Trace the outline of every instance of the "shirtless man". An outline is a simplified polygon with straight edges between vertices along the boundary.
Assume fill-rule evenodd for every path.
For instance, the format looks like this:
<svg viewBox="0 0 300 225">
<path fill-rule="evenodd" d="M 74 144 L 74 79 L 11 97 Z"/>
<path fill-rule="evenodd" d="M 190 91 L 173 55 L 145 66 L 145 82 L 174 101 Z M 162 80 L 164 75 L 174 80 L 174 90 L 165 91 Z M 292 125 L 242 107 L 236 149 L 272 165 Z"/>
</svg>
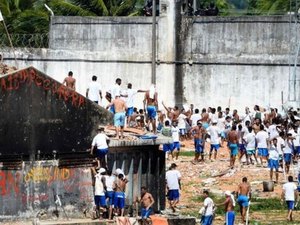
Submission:
<svg viewBox="0 0 300 225">
<path fill-rule="evenodd" d="M 142 209 L 141 208 L 142 225 L 147 225 L 151 224 L 150 214 L 152 213 L 152 208 L 151 208 L 155 201 L 154 200 L 153 196 L 147 191 L 147 187 L 143 186 L 142 188 L 141 186 L 141 198 L 137 200 L 137 201 L 141 203 Z"/>
<path fill-rule="evenodd" d="M 157 99 L 158 94 L 156 91 L 155 86 L 153 83 L 150 88 L 150 90 L 145 93 L 144 102 L 144 108 L 148 109 L 147 110 L 148 118 L 151 124 L 152 124 L 152 127 L 153 133 L 157 134 L 156 133 L 156 118 L 158 102 Z"/>
<path fill-rule="evenodd" d="M 202 111 L 201 117 L 201 121 L 205 130 L 206 129 L 209 127 L 210 118 L 209 120 L 209 114 L 207 113 L 205 108 L 203 108 Z"/>
<path fill-rule="evenodd" d="M 125 193 L 126 185 L 128 181 L 124 176 L 122 173 L 120 173 L 115 181 L 113 185 L 115 193 L 114 194 L 114 204 L 113 204 L 116 211 L 115 212 L 122 217 L 124 216 L 125 198 Z"/>
<path fill-rule="evenodd" d="M 249 205 L 249 202 L 251 198 L 251 189 L 250 185 L 247 181 L 247 177 L 243 177 L 242 179 L 242 183 L 239 184 L 237 192 L 237 201 L 240 206 L 240 212 L 242 219 L 243 222 L 246 222 L 245 215 L 246 217 L 246 209 Z"/>
<path fill-rule="evenodd" d="M 167 116 L 171 121 L 172 122 L 177 121 L 179 114 L 180 116 L 180 111 L 178 107 L 179 106 L 174 106 L 174 108 L 170 107 L 167 107 L 164 103 L 163 101 L 162 104 L 166 110 L 167 112 Z"/>
<path fill-rule="evenodd" d="M 69 88 L 75 91 L 75 86 L 76 80 L 77 79 L 73 78 L 73 73 L 74 72 L 70 71 L 69 70 L 68 77 L 65 78 L 63 82 L 63 84 L 64 84 Z"/>
<path fill-rule="evenodd" d="M 228 144 L 230 151 L 230 166 L 233 170 L 234 167 L 236 156 L 238 153 L 238 134 L 236 130 L 236 126 L 235 123 L 232 127 L 231 131 L 228 132 Z"/>
<path fill-rule="evenodd" d="M 223 203 L 219 204 L 216 204 L 216 206 L 220 206 L 224 205 L 225 207 L 225 213 L 226 211 L 225 218 L 225 224 L 228 225 L 234 225 L 235 216 L 234 209 L 235 203 L 234 198 L 230 191 L 226 191 L 225 194 L 226 199 Z"/>
<path fill-rule="evenodd" d="M 125 103 L 126 102 L 119 97 L 121 96 L 117 94 L 115 97 L 115 98 L 107 107 L 107 109 L 112 106 L 114 106 L 114 112 L 115 110 L 114 119 L 114 125 L 116 128 L 116 135 L 119 140 L 120 138 L 120 131 L 122 140 L 124 137 L 123 133 L 125 122 L 125 113 L 127 109 L 127 107 Z"/>
<path fill-rule="evenodd" d="M 190 134 L 194 137 L 195 155 L 194 162 L 199 162 L 199 155 L 200 156 L 201 154 L 201 159 L 200 161 L 203 161 L 204 163 L 204 136 L 206 132 L 205 130 L 202 126 L 202 124 L 200 120 L 198 120 L 197 125 L 190 130 Z"/>
</svg>

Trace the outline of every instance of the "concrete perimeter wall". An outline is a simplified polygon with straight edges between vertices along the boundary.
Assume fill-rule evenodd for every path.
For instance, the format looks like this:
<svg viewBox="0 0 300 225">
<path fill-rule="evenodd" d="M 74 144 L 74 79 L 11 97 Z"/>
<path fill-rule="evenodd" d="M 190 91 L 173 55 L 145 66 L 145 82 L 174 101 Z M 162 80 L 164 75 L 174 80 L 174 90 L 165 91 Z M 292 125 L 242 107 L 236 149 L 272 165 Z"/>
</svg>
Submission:
<svg viewBox="0 0 300 225">
<path fill-rule="evenodd" d="M 157 20 L 157 56 L 156 78 L 159 95 L 159 102 L 163 101 L 168 105 L 190 103 L 194 103 L 196 107 L 218 106 L 236 108 L 241 110 L 246 106 L 256 105 L 281 107 L 281 93 L 283 93 L 283 101 L 295 101 L 299 105 L 300 96 L 299 69 L 295 69 L 298 73 L 293 76 L 293 65 L 297 48 L 298 36 L 298 27 L 293 19 L 288 16 L 256 17 L 183 17 L 180 13 L 180 1 L 175 2 L 166 0 L 160 2 L 161 13 Z M 104 91 L 109 90 L 118 76 L 123 80 L 122 88 L 126 89 L 127 82 L 133 82 L 133 88 L 144 89 L 149 88 L 151 81 L 151 42 L 152 38 L 151 27 L 152 18 L 146 17 L 121 18 L 107 17 L 88 18 L 76 17 L 53 17 L 51 22 L 50 41 L 50 48 L 33 50 L 17 49 L 17 55 L 19 67 L 32 65 L 57 79 L 62 81 L 70 69 L 77 80 L 77 88 L 80 93 L 84 94 L 92 75 L 97 75 Z M 12 52 L 4 52 L 5 63 L 14 65 Z M 137 94 L 136 105 L 142 107 L 143 94 Z"/>
</svg>

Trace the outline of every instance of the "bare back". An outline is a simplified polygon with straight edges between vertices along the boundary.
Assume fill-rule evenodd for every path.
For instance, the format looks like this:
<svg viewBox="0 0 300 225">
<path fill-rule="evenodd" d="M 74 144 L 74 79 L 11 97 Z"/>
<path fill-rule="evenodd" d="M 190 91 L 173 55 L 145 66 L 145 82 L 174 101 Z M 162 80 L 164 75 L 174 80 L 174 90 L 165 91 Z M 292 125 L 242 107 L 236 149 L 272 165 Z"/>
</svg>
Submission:
<svg viewBox="0 0 300 225">
<path fill-rule="evenodd" d="M 63 83 L 69 88 L 73 90 L 75 90 L 75 87 L 76 79 L 70 76 L 69 76 L 65 78 Z"/>
<path fill-rule="evenodd" d="M 232 130 L 228 132 L 228 140 L 230 143 L 237 144 L 238 142 L 238 135 L 236 131 Z"/>
<path fill-rule="evenodd" d="M 248 195 L 250 191 L 250 184 L 247 182 L 243 182 L 239 185 L 238 189 L 239 187 L 238 192 L 241 196 L 242 195 L 248 196 Z"/>
<path fill-rule="evenodd" d="M 225 211 L 229 212 L 227 211 L 233 211 L 234 209 L 233 203 L 231 199 L 231 197 L 227 197 L 225 203 Z"/>
<path fill-rule="evenodd" d="M 113 100 L 113 102 L 114 108 L 116 113 L 125 112 L 126 110 L 126 106 L 125 101 L 121 100 L 123 99 L 117 98 Z"/>
<path fill-rule="evenodd" d="M 155 106 L 157 105 L 157 92 L 154 92 L 156 93 L 152 96 L 151 97 L 149 92 L 148 90 L 145 94 L 145 99 L 146 105 L 150 105 Z"/>
</svg>

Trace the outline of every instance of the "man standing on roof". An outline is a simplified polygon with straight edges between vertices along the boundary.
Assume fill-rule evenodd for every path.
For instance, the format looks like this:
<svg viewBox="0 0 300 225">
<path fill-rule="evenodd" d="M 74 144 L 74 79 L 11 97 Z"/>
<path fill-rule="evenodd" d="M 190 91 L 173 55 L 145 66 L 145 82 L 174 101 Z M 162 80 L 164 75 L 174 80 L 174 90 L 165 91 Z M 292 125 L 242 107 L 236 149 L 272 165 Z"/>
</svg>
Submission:
<svg viewBox="0 0 300 225">
<path fill-rule="evenodd" d="M 149 120 L 152 125 L 152 129 L 155 134 L 156 134 L 156 116 L 157 112 L 158 100 L 157 101 L 158 94 L 157 92 L 154 84 L 152 84 L 150 88 L 150 90 L 145 93 L 144 104 L 145 108 L 147 109 L 147 113 L 148 117 Z"/>
<path fill-rule="evenodd" d="M 74 72 L 70 71 L 69 70 L 68 77 L 65 78 L 63 82 L 63 84 L 64 84 L 69 88 L 75 91 L 75 86 L 76 80 L 77 79 L 73 78 L 73 73 Z"/>
<path fill-rule="evenodd" d="M 99 104 L 98 103 L 100 99 L 100 105 L 102 105 L 102 95 L 101 86 L 97 81 L 97 76 L 93 75 L 95 76 L 92 76 L 92 82 L 90 82 L 86 91 L 86 97 L 97 104 Z"/>
<path fill-rule="evenodd" d="M 124 129 L 125 121 L 125 116 L 127 108 L 125 101 L 120 98 L 120 94 L 116 94 L 115 99 L 106 107 L 108 108 L 113 106 L 115 114 L 114 115 L 114 125 L 116 128 L 116 137 L 119 139 L 123 139 L 124 137 L 123 133 Z"/>
</svg>

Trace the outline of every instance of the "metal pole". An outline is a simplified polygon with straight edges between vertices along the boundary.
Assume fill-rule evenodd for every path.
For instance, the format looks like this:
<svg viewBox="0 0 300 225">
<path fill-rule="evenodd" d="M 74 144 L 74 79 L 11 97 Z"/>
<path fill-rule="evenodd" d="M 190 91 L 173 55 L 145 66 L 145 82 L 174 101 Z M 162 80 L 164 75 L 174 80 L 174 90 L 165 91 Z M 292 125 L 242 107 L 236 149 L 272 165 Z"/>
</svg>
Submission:
<svg viewBox="0 0 300 225">
<path fill-rule="evenodd" d="M 152 0 L 152 69 L 151 80 L 152 84 L 156 84 L 156 0 Z"/>
</svg>

